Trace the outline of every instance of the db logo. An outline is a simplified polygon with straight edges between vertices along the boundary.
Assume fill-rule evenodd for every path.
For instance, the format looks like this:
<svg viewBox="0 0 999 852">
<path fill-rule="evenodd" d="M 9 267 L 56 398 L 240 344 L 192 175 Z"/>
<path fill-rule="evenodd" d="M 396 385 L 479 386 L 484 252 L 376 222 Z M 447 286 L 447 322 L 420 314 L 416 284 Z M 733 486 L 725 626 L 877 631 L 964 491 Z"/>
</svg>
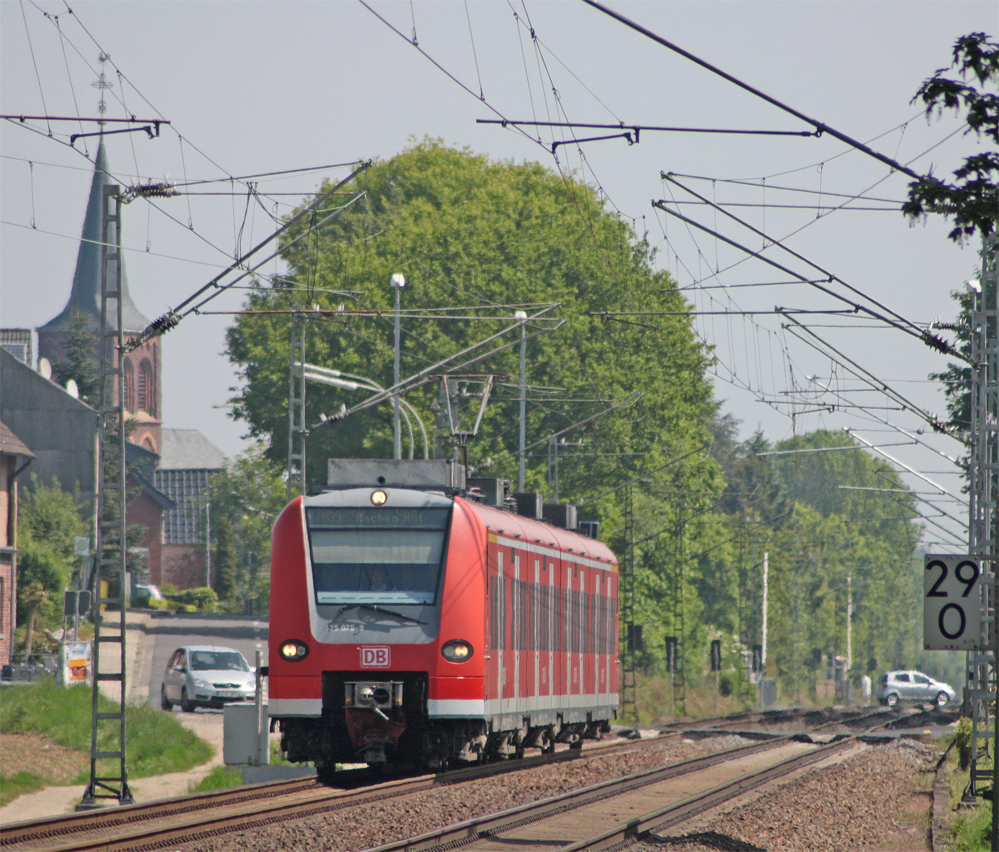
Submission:
<svg viewBox="0 0 999 852">
<path fill-rule="evenodd" d="M 360 663 L 361 667 L 388 667 L 390 664 L 390 649 L 386 646 L 376 646 L 372 647 L 361 647 L 360 651 L 361 657 Z"/>
</svg>

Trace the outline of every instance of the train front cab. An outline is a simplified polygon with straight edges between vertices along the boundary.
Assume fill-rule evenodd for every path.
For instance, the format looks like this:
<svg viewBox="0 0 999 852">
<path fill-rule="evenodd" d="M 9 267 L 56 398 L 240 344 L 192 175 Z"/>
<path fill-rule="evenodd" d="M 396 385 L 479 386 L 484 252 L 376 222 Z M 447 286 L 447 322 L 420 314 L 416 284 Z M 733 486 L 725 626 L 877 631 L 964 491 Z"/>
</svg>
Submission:
<svg viewBox="0 0 999 852">
<path fill-rule="evenodd" d="M 269 670 L 270 716 L 280 724 L 283 748 L 291 761 L 315 761 L 323 775 L 342 763 L 393 763 L 442 768 L 450 761 L 475 758 L 485 742 L 484 697 L 485 534 L 465 502 L 413 490 L 365 488 L 331 492 L 291 502 L 276 522 L 273 535 Z M 388 583 L 377 588 L 371 582 L 378 571 Z"/>
<path fill-rule="evenodd" d="M 330 774 L 337 763 L 385 762 L 441 769 L 461 762 L 522 753 L 525 747 L 553 748 L 556 740 L 578 746 L 583 736 L 599 736 L 617 710 L 616 626 L 617 571 L 611 552 L 597 542 L 455 497 L 433 598 L 411 603 L 326 588 L 323 571 L 313 572 L 317 534 L 306 527 L 306 512 L 336 505 L 378 512 L 369 501 L 374 488 L 294 500 L 274 525 L 271 602 L 270 711 L 282 729 L 282 746 L 290 761 L 314 760 L 321 775 Z M 387 506 L 452 507 L 449 498 L 384 488 Z M 370 557 L 358 557 L 348 570 L 370 569 Z M 378 609 L 391 609 L 402 618 L 382 613 Z"/>
</svg>

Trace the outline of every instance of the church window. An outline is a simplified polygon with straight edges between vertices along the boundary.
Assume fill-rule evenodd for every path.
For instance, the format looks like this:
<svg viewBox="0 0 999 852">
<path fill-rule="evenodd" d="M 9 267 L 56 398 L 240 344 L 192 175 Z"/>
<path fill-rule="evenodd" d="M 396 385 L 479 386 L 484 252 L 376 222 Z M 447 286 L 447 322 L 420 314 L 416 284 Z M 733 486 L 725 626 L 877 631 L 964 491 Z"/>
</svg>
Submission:
<svg viewBox="0 0 999 852">
<path fill-rule="evenodd" d="M 134 369 L 130 359 L 125 359 L 124 366 L 125 409 L 129 411 L 136 411 L 136 393 Z"/>
<path fill-rule="evenodd" d="M 137 385 L 137 405 L 138 409 L 149 413 L 155 415 L 154 407 L 155 403 L 155 386 L 152 366 L 148 359 L 144 359 L 139 365 Z"/>
</svg>

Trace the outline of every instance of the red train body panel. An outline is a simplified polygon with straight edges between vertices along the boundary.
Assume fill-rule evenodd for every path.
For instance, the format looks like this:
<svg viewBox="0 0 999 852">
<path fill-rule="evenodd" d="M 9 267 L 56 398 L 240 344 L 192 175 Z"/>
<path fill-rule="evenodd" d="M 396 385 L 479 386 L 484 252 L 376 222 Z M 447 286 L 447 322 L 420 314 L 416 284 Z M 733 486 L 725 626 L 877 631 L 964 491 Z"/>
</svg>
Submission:
<svg viewBox="0 0 999 852">
<path fill-rule="evenodd" d="M 553 748 L 557 740 L 578 746 L 584 736 L 599 736 L 616 714 L 618 699 L 617 636 L 618 565 L 610 549 L 596 540 L 503 510 L 437 492 L 368 487 L 344 489 L 293 501 L 275 522 L 272 543 L 269 676 L 269 714 L 280 721 L 283 747 L 290 760 L 313 760 L 324 775 L 338 763 L 401 763 L 440 768 L 458 762 L 522 753 L 525 747 Z"/>
</svg>

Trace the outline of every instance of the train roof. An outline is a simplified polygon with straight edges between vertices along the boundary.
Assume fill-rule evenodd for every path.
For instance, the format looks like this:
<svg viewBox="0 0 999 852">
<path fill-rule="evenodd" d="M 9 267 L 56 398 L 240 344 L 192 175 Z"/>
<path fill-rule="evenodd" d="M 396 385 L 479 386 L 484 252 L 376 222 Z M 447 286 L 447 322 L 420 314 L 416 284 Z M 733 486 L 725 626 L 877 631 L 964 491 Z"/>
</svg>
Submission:
<svg viewBox="0 0 999 852">
<path fill-rule="evenodd" d="M 607 563 L 616 566 L 617 560 L 610 548 L 604 543 L 576 532 L 559 527 L 515 513 L 472 501 L 462 500 L 464 504 L 470 507 L 482 520 L 490 532 L 515 540 L 522 540 L 529 544 L 552 547 L 567 553 Z"/>
</svg>

